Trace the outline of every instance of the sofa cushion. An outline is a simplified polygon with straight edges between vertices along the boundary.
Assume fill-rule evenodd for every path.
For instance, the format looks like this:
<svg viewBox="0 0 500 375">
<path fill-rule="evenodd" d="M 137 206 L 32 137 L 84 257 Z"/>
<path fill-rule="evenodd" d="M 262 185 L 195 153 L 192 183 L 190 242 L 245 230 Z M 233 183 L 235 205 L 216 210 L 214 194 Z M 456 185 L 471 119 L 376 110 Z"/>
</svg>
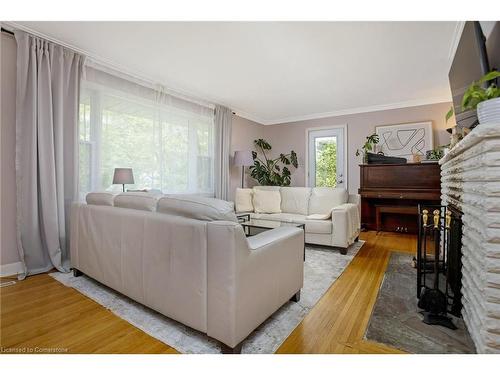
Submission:
<svg viewBox="0 0 500 375">
<path fill-rule="evenodd" d="M 234 209 L 234 204 L 231 202 L 213 198 L 190 195 L 166 195 L 158 201 L 158 212 L 181 216 L 199 220 L 210 221 L 220 220 L 227 221 L 238 222 Z"/>
<path fill-rule="evenodd" d="M 305 223 L 305 233 L 324 234 L 331 234 L 332 232 L 333 225 L 331 220 L 306 220 Z"/>
<path fill-rule="evenodd" d="M 311 220 L 329 220 L 331 217 L 332 211 L 327 212 L 329 213 L 323 214 L 312 214 L 307 216 L 306 219 Z"/>
<path fill-rule="evenodd" d="M 115 194 L 111 192 L 91 192 L 86 195 L 86 200 L 87 204 L 97 205 L 112 206 L 114 205 L 114 202 Z"/>
<path fill-rule="evenodd" d="M 280 187 L 281 199 L 281 212 L 305 215 L 309 214 L 308 213 L 308 208 L 309 200 L 311 189 L 307 187 Z"/>
<path fill-rule="evenodd" d="M 236 188 L 235 199 L 235 206 L 236 212 L 240 213 L 241 212 L 250 212 L 254 211 L 253 203 L 252 201 L 253 195 L 253 191 L 254 190 L 250 189 Z"/>
<path fill-rule="evenodd" d="M 331 220 L 308 220 L 305 215 L 285 213 L 263 214 L 255 213 L 251 214 L 252 219 L 265 220 L 276 221 L 291 222 L 301 224 L 305 224 L 305 233 L 324 234 L 331 234 L 333 225 Z"/>
<path fill-rule="evenodd" d="M 254 219 L 271 220 L 289 222 L 301 223 L 305 223 L 306 217 L 303 215 L 298 214 L 282 213 L 266 214 L 268 213 L 252 213 L 250 217 Z"/>
<path fill-rule="evenodd" d="M 156 209 L 157 203 L 161 195 L 149 193 L 141 192 L 125 192 L 117 195 L 114 199 L 114 206 L 118 207 L 149 211 L 155 211 Z"/>
<path fill-rule="evenodd" d="M 253 195 L 253 201 L 254 211 L 257 213 L 281 213 L 281 196 L 279 190 L 273 190 L 255 189 Z"/>
<path fill-rule="evenodd" d="M 327 214 L 335 207 L 343 204 L 347 202 L 348 198 L 348 194 L 346 190 L 342 188 L 316 187 L 312 189 L 311 194 L 309 202 L 309 208 L 308 215 L 317 214 Z"/>
</svg>

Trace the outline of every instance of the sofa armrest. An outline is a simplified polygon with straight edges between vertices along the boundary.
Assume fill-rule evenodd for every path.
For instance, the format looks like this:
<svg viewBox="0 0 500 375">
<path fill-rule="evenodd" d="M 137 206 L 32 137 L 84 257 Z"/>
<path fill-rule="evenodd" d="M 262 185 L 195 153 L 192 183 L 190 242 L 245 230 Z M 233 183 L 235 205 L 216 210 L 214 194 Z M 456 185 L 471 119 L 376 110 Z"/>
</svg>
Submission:
<svg viewBox="0 0 500 375">
<path fill-rule="evenodd" d="M 279 242 L 291 237 L 303 234 L 303 230 L 299 228 L 292 226 L 285 226 L 262 232 L 247 239 L 249 249 L 253 250 L 257 250 L 260 248 L 265 248 L 274 243 L 278 244 Z"/>
<path fill-rule="evenodd" d="M 349 194 L 348 201 L 348 203 L 356 204 L 358 207 L 358 211 L 360 218 L 361 216 L 361 196 L 358 194 Z"/>
<path fill-rule="evenodd" d="M 360 227 L 359 205 L 352 203 L 345 203 L 332 209 L 333 233 L 333 246 L 345 248 L 352 244 L 359 233 Z"/>
<path fill-rule="evenodd" d="M 207 334 L 233 348 L 244 339 L 256 328 L 301 289 L 303 282 L 304 231 L 294 227 L 282 227 L 263 232 L 247 239 L 240 224 L 228 222 L 211 222 L 207 224 L 208 237 L 207 260 Z"/>
</svg>

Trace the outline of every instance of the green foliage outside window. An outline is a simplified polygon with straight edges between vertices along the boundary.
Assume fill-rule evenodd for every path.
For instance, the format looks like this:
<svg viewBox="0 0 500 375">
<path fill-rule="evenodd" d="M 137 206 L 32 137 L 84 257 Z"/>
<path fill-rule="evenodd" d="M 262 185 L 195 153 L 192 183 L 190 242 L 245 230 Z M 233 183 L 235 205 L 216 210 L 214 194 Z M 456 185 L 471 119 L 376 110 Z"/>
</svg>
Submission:
<svg viewBox="0 0 500 375">
<path fill-rule="evenodd" d="M 337 182 L 336 180 L 337 174 L 336 167 L 337 169 L 337 146 L 335 142 L 327 141 L 329 142 L 323 142 L 319 141 L 316 147 L 316 187 L 335 187 Z"/>
</svg>

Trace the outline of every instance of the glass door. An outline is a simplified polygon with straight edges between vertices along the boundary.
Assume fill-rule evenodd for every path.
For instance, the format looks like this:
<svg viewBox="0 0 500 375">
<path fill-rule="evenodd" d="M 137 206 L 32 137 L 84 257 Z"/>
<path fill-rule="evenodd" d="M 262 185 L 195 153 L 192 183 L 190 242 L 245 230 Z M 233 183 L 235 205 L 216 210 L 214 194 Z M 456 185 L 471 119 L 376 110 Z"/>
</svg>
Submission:
<svg viewBox="0 0 500 375">
<path fill-rule="evenodd" d="M 329 129 L 312 130 L 308 131 L 308 184 L 312 187 L 339 187 L 346 188 L 346 182 L 344 176 L 345 166 L 344 151 L 345 153 L 344 136 L 345 128 L 333 128 Z"/>
</svg>

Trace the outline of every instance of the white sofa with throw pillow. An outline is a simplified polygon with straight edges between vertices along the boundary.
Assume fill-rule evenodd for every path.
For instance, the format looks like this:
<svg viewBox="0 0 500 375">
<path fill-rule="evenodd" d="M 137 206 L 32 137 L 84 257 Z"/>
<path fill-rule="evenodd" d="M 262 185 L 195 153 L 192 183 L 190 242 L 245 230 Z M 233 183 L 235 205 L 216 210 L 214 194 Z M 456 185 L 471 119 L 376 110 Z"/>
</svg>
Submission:
<svg viewBox="0 0 500 375">
<path fill-rule="evenodd" d="M 356 194 L 349 195 L 346 189 L 321 187 L 310 188 L 306 187 L 291 187 L 257 186 L 250 189 L 237 189 L 235 197 L 236 214 L 249 213 L 252 219 L 287 221 L 305 224 L 305 237 L 306 243 L 340 248 L 341 254 L 346 254 L 348 247 L 357 240 L 360 232 L 360 196 Z"/>
<path fill-rule="evenodd" d="M 281 227 L 247 238 L 235 215 L 233 203 L 210 198 L 177 195 L 163 196 L 144 193 L 89 193 L 86 203 L 74 203 L 71 212 L 71 235 L 70 239 L 71 265 L 76 276 L 83 273 L 113 289 L 171 318 L 208 335 L 224 344 L 223 349 L 237 352 L 241 347 L 240 343 L 258 326 L 290 299 L 298 300 L 303 283 L 304 230 L 294 227 Z"/>
</svg>

